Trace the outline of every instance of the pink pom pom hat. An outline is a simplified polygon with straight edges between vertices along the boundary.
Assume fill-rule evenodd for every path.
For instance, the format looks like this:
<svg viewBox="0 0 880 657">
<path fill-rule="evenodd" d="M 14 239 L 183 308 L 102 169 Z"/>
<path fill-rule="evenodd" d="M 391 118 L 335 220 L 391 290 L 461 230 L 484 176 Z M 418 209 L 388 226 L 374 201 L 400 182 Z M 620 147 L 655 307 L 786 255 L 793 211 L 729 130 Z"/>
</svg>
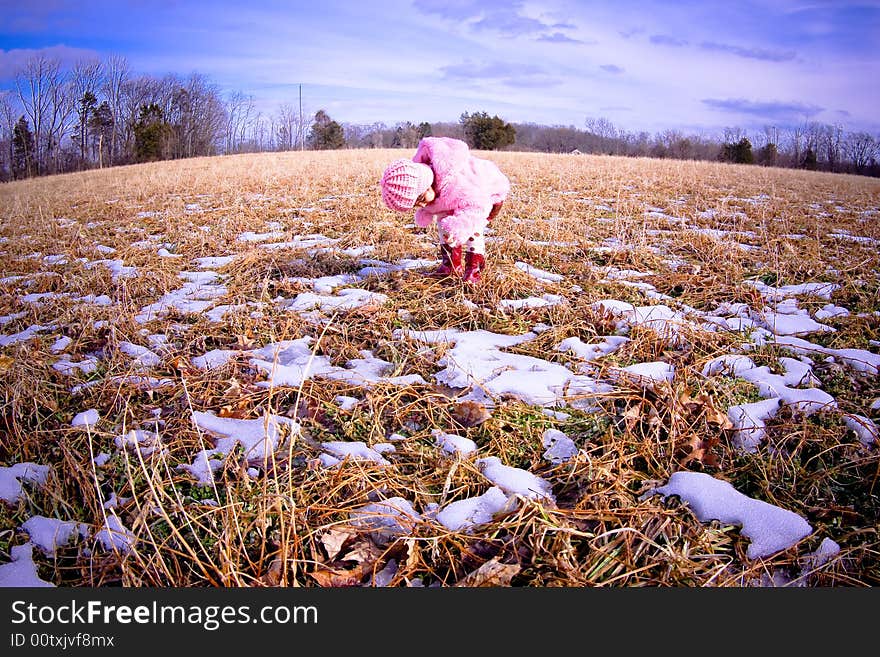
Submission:
<svg viewBox="0 0 880 657">
<path fill-rule="evenodd" d="M 383 175 L 381 182 L 383 202 L 391 209 L 397 211 L 407 211 L 412 209 L 418 197 L 430 187 L 434 180 L 433 170 L 428 165 L 405 159 L 398 159 L 388 165 Z"/>
</svg>

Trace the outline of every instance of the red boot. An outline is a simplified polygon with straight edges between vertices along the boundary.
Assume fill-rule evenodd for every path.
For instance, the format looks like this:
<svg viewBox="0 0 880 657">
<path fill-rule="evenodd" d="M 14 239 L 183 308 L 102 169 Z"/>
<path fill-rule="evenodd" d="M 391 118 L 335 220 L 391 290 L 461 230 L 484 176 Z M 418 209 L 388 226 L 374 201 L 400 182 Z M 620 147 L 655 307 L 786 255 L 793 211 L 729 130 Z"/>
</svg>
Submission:
<svg viewBox="0 0 880 657">
<path fill-rule="evenodd" d="M 459 276 L 463 276 L 463 271 L 461 259 L 462 251 L 462 247 L 458 246 L 452 247 L 446 244 L 440 244 L 440 253 L 441 263 L 429 276 L 440 278 L 454 275 Z"/>
<path fill-rule="evenodd" d="M 485 259 L 483 254 L 467 252 L 466 257 L 465 271 L 462 277 L 465 283 L 472 285 L 478 284 L 481 280 L 481 270 L 485 269 Z"/>
</svg>

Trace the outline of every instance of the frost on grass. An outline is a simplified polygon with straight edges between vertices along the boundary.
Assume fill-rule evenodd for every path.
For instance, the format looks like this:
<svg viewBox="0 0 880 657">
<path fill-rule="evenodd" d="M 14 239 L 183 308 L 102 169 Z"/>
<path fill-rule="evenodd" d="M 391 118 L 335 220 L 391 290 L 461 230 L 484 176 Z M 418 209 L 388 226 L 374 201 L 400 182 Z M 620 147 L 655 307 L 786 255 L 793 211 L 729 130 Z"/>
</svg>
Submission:
<svg viewBox="0 0 880 657">
<path fill-rule="evenodd" d="M 731 484 L 704 473 L 683 471 L 673 473 L 666 485 L 651 490 L 644 494 L 643 498 L 653 495 L 677 496 L 688 505 L 701 522 L 717 521 L 742 526 L 741 534 L 751 540 L 746 553 L 749 559 L 756 559 L 772 555 L 793 546 L 814 531 L 808 522 L 796 513 L 744 495 L 736 490 Z"/>
</svg>

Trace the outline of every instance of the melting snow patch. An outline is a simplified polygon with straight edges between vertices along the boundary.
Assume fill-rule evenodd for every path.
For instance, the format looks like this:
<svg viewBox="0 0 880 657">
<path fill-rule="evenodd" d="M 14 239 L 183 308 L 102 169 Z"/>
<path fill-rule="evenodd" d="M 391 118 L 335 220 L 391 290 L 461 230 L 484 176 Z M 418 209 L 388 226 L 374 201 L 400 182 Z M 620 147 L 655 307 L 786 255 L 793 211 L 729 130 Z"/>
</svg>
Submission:
<svg viewBox="0 0 880 657">
<path fill-rule="evenodd" d="M 847 428 L 853 431 L 865 447 L 869 447 L 880 440 L 880 427 L 871 419 L 861 415 L 853 414 L 848 414 L 844 416 L 843 421 Z"/>
<path fill-rule="evenodd" d="M 384 501 L 368 504 L 350 513 L 351 524 L 355 527 L 367 530 L 372 539 L 378 544 L 382 545 L 395 538 L 404 535 L 410 535 L 418 524 L 423 522 L 421 515 L 415 511 L 409 501 L 401 497 L 392 497 Z"/>
<path fill-rule="evenodd" d="M 777 287 L 768 285 L 759 280 L 746 280 L 743 284 L 755 287 L 766 299 L 783 299 L 789 297 L 800 295 L 810 295 L 819 297 L 830 300 L 832 293 L 837 290 L 840 286 L 839 284 L 826 282 L 813 282 Z"/>
<path fill-rule="evenodd" d="M 339 291 L 336 296 L 329 296 L 310 293 L 300 293 L 297 297 L 282 304 L 285 309 L 299 312 L 312 310 L 317 308 L 325 312 L 351 310 L 368 305 L 384 305 L 388 299 L 386 295 L 356 288 L 347 288 Z"/>
<path fill-rule="evenodd" d="M 543 457 L 552 463 L 556 465 L 566 462 L 578 454 L 578 449 L 574 442 L 563 432 L 555 429 L 547 429 L 542 436 L 542 444 L 546 451 L 543 453 Z"/>
<path fill-rule="evenodd" d="M 510 309 L 515 310 L 533 308 L 546 307 L 558 305 L 566 302 L 566 298 L 560 295 L 549 294 L 545 294 L 540 297 L 528 297 L 524 299 L 512 300 L 500 300 L 499 307 L 503 309 Z"/>
<path fill-rule="evenodd" d="M 563 281 L 564 276 L 554 273 L 542 270 L 532 266 L 524 262 L 516 262 L 514 266 L 540 281 L 555 282 Z"/>
<path fill-rule="evenodd" d="M 435 445 L 439 447 L 445 452 L 451 454 L 457 453 L 463 455 L 471 454 L 477 450 L 477 446 L 474 441 L 465 437 L 455 434 L 447 433 L 435 428 L 432 433 L 435 438 Z"/>
<path fill-rule="evenodd" d="M 492 400 L 486 395 L 515 397 L 529 404 L 543 406 L 560 404 L 560 399 L 569 398 L 571 406 L 589 405 L 595 396 L 610 391 L 611 387 L 586 376 L 576 374 L 559 364 L 529 356 L 505 353 L 501 349 L 534 339 L 537 335 L 531 332 L 514 337 L 482 330 L 463 332 L 456 329 L 433 331 L 398 330 L 394 331 L 395 340 L 407 337 L 429 343 L 455 343 L 454 348 L 447 350 L 437 365 L 446 368 L 435 375 L 436 382 L 455 388 L 475 387 L 464 400 L 472 400 L 490 404 Z"/>
<path fill-rule="evenodd" d="M 114 442 L 118 449 L 129 452 L 139 453 L 145 458 L 151 455 L 161 447 L 160 437 L 157 433 L 138 429 L 129 431 L 125 434 L 114 437 Z"/>
<path fill-rule="evenodd" d="M 46 484 L 50 470 L 49 466 L 36 464 L 29 462 L 23 462 L 7 467 L 0 467 L 0 499 L 10 504 L 16 504 L 23 491 L 23 482 L 26 481 L 41 486 Z"/>
<path fill-rule="evenodd" d="M 211 370 L 221 367 L 227 363 L 242 352 L 238 350 L 234 350 L 212 349 L 201 356 L 193 357 L 192 362 L 198 368 L 204 370 Z"/>
<path fill-rule="evenodd" d="M 251 231 L 247 231 L 241 234 L 236 238 L 240 242 L 263 242 L 280 238 L 284 236 L 284 232 L 280 231 L 274 231 L 263 233 L 256 233 Z"/>
<path fill-rule="evenodd" d="M 226 295 L 228 291 L 224 284 L 213 284 L 219 275 L 211 270 L 206 272 L 183 272 L 179 275 L 188 281 L 181 288 L 167 293 L 156 302 L 144 307 L 135 317 L 135 321 L 139 323 L 145 323 L 153 319 L 161 318 L 173 311 L 177 311 L 181 313 L 200 313 L 211 307 L 216 299 Z"/>
<path fill-rule="evenodd" d="M 133 278 L 137 276 L 137 268 L 133 266 L 128 266 L 124 265 L 124 261 L 120 259 L 106 259 L 102 260 L 97 260 L 90 262 L 84 266 L 88 269 L 92 269 L 98 265 L 103 265 L 109 269 L 113 280 L 116 281 L 122 278 Z"/>
<path fill-rule="evenodd" d="M 52 365 L 53 369 L 67 376 L 73 375 L 75 370 L 79 369 L 82 373 L 87 374 L 96 371 L 98 367 L 98 362 L 95 358 L 90 357 L 78 362 L 72 362 L 66 356 Z"/>
<path fill-rule="evenodd" d="M 657 383 L 670 382 L 673 380 L 675 371 L 674 366 L 662 361 L 639 363 L 621 368 L 619 371 L 623 378 L 632 380 L 636 383 L 643 386 L 650 387 Z"/>
<path fill-rule="evenodd" d="M 505 465 L 496 457 L 486 457 L 476 461 L 476 464 L 484 476 L 496 486 L 509 495 L 519 495 L 532 499 L 544 499 L 556 502 L 553 494 L 551 485 L 545 480 L 525 470 Z"/>
<path fill-rule="evenodd" d="M 201 269 L 216 269 L 221 268 L 231 263 L 237 256 L 235 255 L 229 255 L 225 256 L 213 256 L 196 258 L 192 261 Z"/>
<path fill-rule="evenodd" d="M 95 534 L 95 539 L 102 544 L 105 550 L 112 551 L 118 551 L 126 555 L 132 548 L 136 539 L 135 535 L 123 525 L 122 521 L 112 511 L 107 514 L 106 520 L 101 530 Z"/>
<path fill-rule="evenodd" d="M 30 542 L 22 545 L 14 546 L 10 549 L 11 562 L 0 566 L 0 587 L 54 587 L 54 584 L 39 578 L 36 565 L 33 561 L 33 546 Z"/>
<path fill-rule="evenodd" d="M 755 314 L 753 318 L 758 324 L 775 334 L 786 336 L 790 335 L 799 336 L 819 332 L 836 332 L 833 327 L 816 322 L 806 314 L 792 314 L 773 312 L 765 308 L 764 312 Z"/>
<path fill-rule="evenodd" d="M 808 573 L 817 569 L 839 554 L 841 548 L 837 543 L 829 538 L 825 537 L 815 551 L 806 555 L 801 559 L 802 569 L 802 574 Z"/>
<path fill-rule="evenodd" d="M 827 304 L 813 314 L 816 320 L 822 320 L 837 317 L 845 317 L 850 315 L 849 310 L 843 307 L 837 306 L 833 304 Z"/>
<path fill-rule="evenodd" d="M 292 419 L 268 413 L 262 418 L 248 420 L 232 418 L 222 418 L 206 412 L 193 411 L 192 420 L 198 428 L 217 436 L 215 447 L 218 451 L 229 455 L 238 443 L 242 447 L 244 459 L 250 462 L 261 463 L 281 446 L 289 433 L 295 435 L 299 433 L 300 425 Z"/>
<path fill-rule="evenodd" d="M 95 409 L 88 409 L 90 410 L 83 411 L 75 415 L 71 422 L 72 427 L 84 426 L 88 428 L 95 425 L 100 419 L 100 413 Z"/>
<path fill-rule="evenodd" d="M 374 462 L 383 465 L 388 465 L 389 463 L 380 453 L 371 448 L 365 443 L 361 441 L 348 442 L 346 441 L 330 441 L 321 443 L 322 448 L 332 456 L 341 461 L 347 458 L 354 460 L 365 460 Z"/>
<path fill-rule="evenodd" d="M 121 352 L 132 357 L 136 366 L 142 368 L 158 367 L 161 363 L 161 358 L 148 348 L 125 341 L 119 342 L 119 348 Z"/>
<path fill-rule="evenodd" d="M 743 404 L 729 407 L 727 415 L 732 424 L 732 428 L 734 444 L 745 451 L 754 453 L 765 435 L 766 421 L 775 417 L 780 407 L 780 401 L 777 397 L 756 402 Z"/>
<path fill-rule="evenodd" d="M 0 346 L 8 346 L 29 340 L 35 336 L 38 332 L 49 330 L 54 327 L 50 325 L 30 325 L 27 329 L 11 335 L 0 335 Z"/>
<path fill-rule="evenodd" d="M 515 507 L 515 501 L 511 500 L 500 488 L 493 486 L 481 496 L 455 501 L 443 507 L 436 515 L 436 520 L 450 531 L 467 531 L 478 525 L 487 523 L 493 520 L 494 515 L 503 511 L 508 511 Z"/>
<path fill-rule="evenodd" d="M 643 494 L 642 499 L 658 493 L 666 497 L 675 495 L 688 504 L 700 522 L 716 520 L 742 526 L 741 534 L 751 540 L 746 553 L 749 559 L 766 557 L 791 547 L 812 532 L 812 527 L 798 514 L 756 499 L 750 498 L 737 491 L 730 483 L 714 478 L 707 474 L 695 472 L 677 472 L 672 474 L 667 484 Z"/>
<path fill-rule="evenodd" d="M 351 411 L 355 409 L 359 403 L 360 400 L 354 397 L 347 396 L 343 395 L 338 395 L 334 399 L 342 411 Z"/>
<path fill-rule="evenodd" d="M 27 532 L 30 542 L 37 547 L 45 554 L 49 556 L 55 556 L 57 548 L 66 546 L 77 536 L 84 538 L 88 535 L 87 526 L 83 523 L 60 520 L 37 515 L 28 518 L 20 527 Z"/>
</svg>

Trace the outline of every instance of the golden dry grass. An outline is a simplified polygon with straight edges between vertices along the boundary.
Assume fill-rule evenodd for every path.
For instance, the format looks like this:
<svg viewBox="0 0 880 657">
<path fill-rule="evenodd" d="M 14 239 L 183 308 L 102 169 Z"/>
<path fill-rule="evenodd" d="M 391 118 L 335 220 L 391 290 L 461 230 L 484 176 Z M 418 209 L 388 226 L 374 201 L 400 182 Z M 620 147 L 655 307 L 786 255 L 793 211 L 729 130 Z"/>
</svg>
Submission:
<svg viewBox="0 0 880 657">
<path fill-rule="evenodd" d="M 831 236 L 845 231 L 879 241 L 880 181 L 852 176 L 711 163 L 564 155 L 486 152 L 512 180 L 512 194 L 496 222 L 484 282 L 476 290 L 403 272 L 368 279 L 359 286 L 390 297 L 386 305 L 336 314 L 323 330 L 271 302 L 306 290 L 287 277 L 333 275 L 357 270 L 359 257 L 264 249 L 236 237 L 278 221 L 287 237 L 317 233 L 340 240 L 335 248 L 372 246 L 371 259 L 434 258 L 433 235 L 383 207 L 376 185 L 387 162 L 409 151 L 358 150 L 229 156 L 137 165 L 0 185 L 0 247 L 4 277 L 1 316 L 23 313 L 0 328 L 6 336 L 36 324 L 56 327 L 3 349 L 2 466 L 27 461 L 54 466 L 49 486 L 29 489 L 17 506 L 0 509 L 0 563 L 27 537 L 18 527 L 29 516 L 40 515 L 101 527 L 110 492 L 129 500 L 118 513 L 137 538 L 130 554 L 107 552 L 87 540 L 61 549 L 55 558 L 36 555 L 42 578 L 62 586 L 343 586 L 364 584 L 393 559 L 397 566 L 391 585 L 504 583 L 516 586 L 760 586 L 781 571 L 796 585 L 863 586 L 880 584 L 879 448 L 865 449 L 835 417 L 778 415 L 757 454 L 738 451 L 715 419 L 715 410 L 758 398 L 743 380 L 700 377 L 702 365 L 742 341 L 742 335 L 694 333 L 681 345 L 648 330 L 634 330 L 626 347 L 604 360 L 600 374 L 631 363 L 660 359 L 676 365 L 675 385 L 651 391 L 623 382 L 592 412 L 572 411 L 564 422 L 516 400 L 500 400 L 488 421 L 464 425 L 446 391 L 433 385 L 358 389 L 338 381 L 308 381 L 302 387 L 267 389 L 244 357 L 207 373 L 190 362 L 212 348 L 245 349 L 310 335 L 338 366 L 367 349 L 397 366 L 396 374 L 419 374 L 430 383 L 442 353 L 391 337 L 395 328 L 460 328 L 519 334 L 542 322 L 550 329 L 511 351 L 567 363 L 552 347 L 565 337 L 593 338 L 614 332 L 613 322 L 591 305 L 604 298 L 651 304 L 633 287 L 601 280 L 597 272 L 609 266 L 649 273 L 641 280 L 688 306 L 708 311 L 724 300 L 760 309 L 762 301 L 746 278 L 784 285 L 821 280 L 841 284 L 832 300 L 854 313 L 827 321 L 839 330 L 820 339 L 826 347 L 878 350 L 878 257 L 875 245 Z M 485 492 L 486 482 L 470 458 L 450 459 L 433 446 L 432 428 L 465 435 L 506 464 L 528 469 L 553 483 L 556 506 L 527 501 L 469 534 L 429 523 L 383 546 L 351 527 L 348 513 L 374 500 L 402 496 L 420 510 Z M 680 504 L 639 496 L 680 468 L 706 471 L 750 495 L 807 517 L 815 532 L 796 547 L 757 562 L 744 556 L 748 543 L 735 526 L 700 522 Z M 192 257 L 239 254 L 223 271 L 229 304 L 265 302 L 258 317 L 248 307 L 213 323 L 198 316 L 171 316 L 148 326 L 169 336 L 169 349 L 150 374 L 172 380 L 169 387 L 144 392 L 113 377 L 132 373 L 131 360 L 118 352 L 121 341 L 145 344 L 136 313 L 177 286 Z M 193 409 L 253 420 L 269 412 L 296 418 L 304 428 L 252 476 L 232 458 L 218 474 L 216 487 L 200 487 L 175 468 L 211 443 L 190 421 Z M 819 362 L 815 371 L 844 412 L 874 417 L 880 385 L 875 378 Z M 337 469 L 318 466 L 318 442 L 332 440 L 380 442 L 405 427 L 391 467 L 354 460 Z M 146 457 L 121 450 L 102 468 L 91 461 L 127 430 L 157 428 L 168 453 Z M 71 337 L 70 355 L 102 354 L 97 373 L 63 376 L 50 347 L 60 333 Z M 546 428 L 562 428 L 582 449 L 573 461 L 555 467 L 542 458 L 541 434 Z M 568 305 L 517 311 L 499 309 L 499 301 L 547 293 L 568 295 Z M 20 300 L 25 293 L 109 294 L 113 306 L 95 306 L 57 297 L 40 306 Z M 814 572 L 802 573 L 800 558 L 830 536 L 842 552 Z M 137 278 L 113 280 L 107 270 L 75 259 L 119 258 L 139 269 Z M 541 283 L 514 266 L 519 261 L 566 276 L 561 283 Z M 97 408 L 103 419 L 92 432 L 70 427 L 74 413 Z M 682 224 L 744 233 L 738 240 L 754 249 L 682 228 Z M 776 366 L 780 351 L 766 346 L 749 354 L 757 364 Z M 364 398 L 355 412 L 342 412 L 333 399 L 340 394 Z M 66 255 L 67 264 L 48 264 L 45 255 Z M 162 258 L 155 251 L 163 245 L 182 258 Z M 688 459 L 700 444 L 712 458 Z M 117 249 L 113 256 L 96 253 L 97 244 Z M 132 245 L 153 236 L 156 249 Z M 71 384 L 97 382 L 74 395 Z M 618 239 L 625 249 L 596 249 Z M 801 307 L 815 309 L 817 300 L 804 297 Z"/>
</svg>

